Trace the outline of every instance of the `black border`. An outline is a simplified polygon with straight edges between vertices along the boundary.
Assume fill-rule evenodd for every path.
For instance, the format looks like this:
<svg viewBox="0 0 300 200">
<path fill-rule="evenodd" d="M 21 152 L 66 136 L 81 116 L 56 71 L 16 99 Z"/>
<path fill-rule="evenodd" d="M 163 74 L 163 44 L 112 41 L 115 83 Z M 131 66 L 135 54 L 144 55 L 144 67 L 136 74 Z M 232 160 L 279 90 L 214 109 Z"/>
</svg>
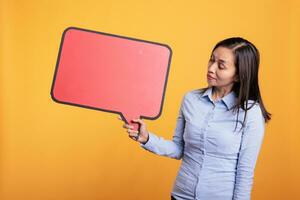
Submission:
<svg viewBox="0 0 300 200">
<path fill-rule="evenodd" d="M 153 120 L 159 118 L 162 112 L 163 102 L 164 104 L 165 92 L 166 90 L 170 67 L 172 55 L 172 50 L 168 45 L 160 43 L 145 40 L 139 39 L 123 36 L 112 34 L 96 31 L 80 28 L 71 26 L 71 27 L 66 28 L 63 33 L 62 36 L 60 44 L 59 51 L 56 64 L 54 75 L 51 88 L 51 92 L 50 92 L 52 100 L 58 103 L 69 105 L 86 108 L 88 109 L 99 110 L 101 111 L 115 113 L 121 115 L 122 120 L 129 124 L 121 112 L 93 107 L 84 105 L 67 102 L 61 101 L 55 98 L 53 91 L 54 89 L 57 72 L 60 59 L 61 53 L 62 48 L 66 32 L 71 29 L 79 30 L 94 33 L 111 36 L 126 39 L 128 39 L 141 42 L 149 43 L 163 46 L 169 49 L 170 53 L 168 64 L 168 67 L 165 80 L 162 99 L 161 103 L 160 110 L 157 116 L 150 118 L 152 117 L 142 116 L 141 114 L 140 118 L 149 119 Z"/>
</svg>

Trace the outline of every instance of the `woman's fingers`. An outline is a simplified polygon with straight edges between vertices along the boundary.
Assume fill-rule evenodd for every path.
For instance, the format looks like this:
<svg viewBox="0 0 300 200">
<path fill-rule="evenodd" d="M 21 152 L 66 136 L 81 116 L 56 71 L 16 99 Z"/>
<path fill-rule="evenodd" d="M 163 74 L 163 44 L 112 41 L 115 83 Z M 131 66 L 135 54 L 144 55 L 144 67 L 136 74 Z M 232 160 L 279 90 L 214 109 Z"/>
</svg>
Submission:
<svg viewBox="0 0 300 200">
<path fill-rule="evenodd" d="M 135 134 L 135 135 L 139 133 L 138 131 L 129 129 L 126 131 L 130 134 Z"/>
<path fill-rule="evenodd" d="M 132 139 L 136 141 L 137 141 L 139 136 L 139 132 L 135 130 L 128 129 L 127 132 L 128 132 L 128 136 Z"/>
<path fill-rule="evenodd" d="M 138 139 L 138 136 L 128 136 L 135 141 L 139 140 Z"/>
<path fill-rule="evenodd" d="M 126 124 L 123 125 L 124 128 L 133 129 L 134 127 L 130 125 Z"/>
<path fill-rule="evenodd" d="M 139 134 L 137 133 L 131 132 L 127 135 L 132 139 L 136 141 L 137 139 L 138 141 Z"/>
<path fill-rule="evenodd" d="M 123 128 L 127 128 L 132 129 L 134 128 L 134 126 L 127 124 L 123 124 Z M 123 121 L 119 115 L 118 118 L 119 119 Z"/>
<path fill-rule="evenodd" d="M 135 130 L 133 130 L 134 126 L 130 125 L 125 123 L 124 125 L 123 123 L 123 128 L 126 128 L 128 133 L 128 137 L 129 137 L 134 140 L 137 141 L 139 140 L 139 131 Z M 140 123 L 142 125 L 145 123 L 140 119 L 133 119 L 132 121 Z M 121 117 L 119 116 L 118 115 L 118 119 L 123 121 Z"/>
<path fill-rule="evenodd" d="M 144 121 L 142 119 L 138 118 L 136 119 L 131 120 L 134 122 L 137 122 L 141 124 L 141 125 L 145 125 Z M 128 128 L 133 128 L 133 126 L 126 124 L 124 124 L 123 127 Z M 121 117 L 119 116 L 118 115 L 118 119 L 123 121 Z"/>
</svg>

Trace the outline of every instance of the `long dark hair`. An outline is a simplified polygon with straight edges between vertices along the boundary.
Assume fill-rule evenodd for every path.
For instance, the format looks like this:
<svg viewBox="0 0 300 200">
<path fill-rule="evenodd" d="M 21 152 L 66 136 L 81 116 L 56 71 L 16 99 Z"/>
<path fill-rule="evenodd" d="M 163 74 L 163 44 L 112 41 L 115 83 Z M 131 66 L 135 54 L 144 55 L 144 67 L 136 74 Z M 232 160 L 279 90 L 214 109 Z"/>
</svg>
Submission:
<svg viewBox="0 0 300 200">
<path fill-rule="evenodd" d="M 231 108 L 233 111 L 237 111 L 239 114 L 239 110 L 240 106 L 245 112 L 244 119 L 241 129 L 245 126 L 245 122 L 247 111 L 253 107 L 255 103 L 259 103 L 266 124 L 271 118 L 271 113 L 267 112 L 262 100 L 259 87 L 258 78 L 258 74 L 260 59 L 260 54 L 258 50 L 252 43 L 247 40 L 240 37 L 231 37 L 233 38 L 228 38 L 221 41 L 216 44 L 211 53 L 212 54 L 216 48 L 220 47 L 224 47 L 232 50 L 235 59 L 234 63 L 236 68 L 236 72 L 239 78 L 238 82 L 235 82 L 232 89 L 238 96 L 236 104 Z M 248 100 L 254 100 L 253 104 L 248 108 Z M 201 92 L 205 92 L 209 87 L 207 87 Z M 238 123 L 238 114 L 237 119 L 236 123 Z"/>
</svg>

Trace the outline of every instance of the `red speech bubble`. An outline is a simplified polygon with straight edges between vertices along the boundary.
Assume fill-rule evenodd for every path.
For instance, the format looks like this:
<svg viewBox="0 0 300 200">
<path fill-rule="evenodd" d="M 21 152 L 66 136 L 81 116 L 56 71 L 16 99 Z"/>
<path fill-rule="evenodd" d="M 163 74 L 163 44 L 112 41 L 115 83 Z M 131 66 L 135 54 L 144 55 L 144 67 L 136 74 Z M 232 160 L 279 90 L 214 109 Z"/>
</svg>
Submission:
<svg viewBox="0 0 300 200">
<path fill-rule="evenodd" d="M 64 32 L 62 38 L 51 90 L 51 96 L 54 101 L 65 104 L 120 114 L 123 120 L 128 124 L 133 125 L 136 131 L 139 125 L 130 120 L 138 118 L 157 119 L 161 114 L 164 97 L 172 54 L 171 48 L 164 44 L 99 32 L 73 27 L 69 27 Z"/>
</svg>

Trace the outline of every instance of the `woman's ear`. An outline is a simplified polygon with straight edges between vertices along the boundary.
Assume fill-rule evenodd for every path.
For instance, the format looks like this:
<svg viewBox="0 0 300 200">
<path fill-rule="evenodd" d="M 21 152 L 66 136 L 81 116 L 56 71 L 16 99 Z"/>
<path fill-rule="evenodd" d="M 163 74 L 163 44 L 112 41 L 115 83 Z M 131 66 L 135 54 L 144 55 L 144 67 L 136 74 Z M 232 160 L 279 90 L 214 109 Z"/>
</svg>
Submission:
<svg viewBox="0 0 300 200">
<path fill-rule="evenodd" d="M 239 77 L 238 75 L 235 75 L 234 81 L 236 82 L 240 82 Z"/>
</svg>

